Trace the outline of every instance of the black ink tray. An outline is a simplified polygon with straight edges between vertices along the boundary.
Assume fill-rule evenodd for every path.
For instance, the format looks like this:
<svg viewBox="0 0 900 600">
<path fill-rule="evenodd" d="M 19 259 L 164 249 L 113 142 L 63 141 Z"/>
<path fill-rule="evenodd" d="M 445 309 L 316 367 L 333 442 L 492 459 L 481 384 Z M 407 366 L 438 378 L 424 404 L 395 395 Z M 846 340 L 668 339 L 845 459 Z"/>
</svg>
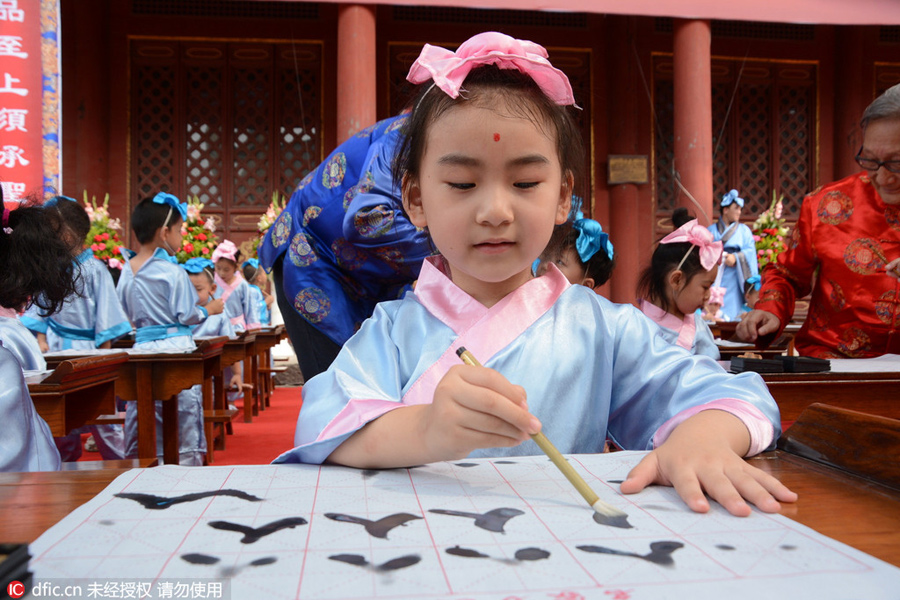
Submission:
<svg viewBox="0 0 900 600">
<path fill-rule="evenodd" d="M 797 356 L 782 356 L 781 359 L 784 366 L 784 372 L 792 373 L 809 372 L 825 372 L 830 371 L 830 361 L 825 359 Z"/>
<path fill-rule="evenodd" d="M 2 596 L 4 598 L 8 597 L 6 585 L 13 581 L 18 581 L 24 584 L 24 588 L 28 591 L 31 587 L 31 581 L 32 575 L 28 570 L 30 557 L 27 544 L 0 543 L 0 581 L 3 585 Z"/>
<path fill-rule="evenodd" d="M 781 359 L 763 359 L 739 357 L 732 357 L 730 364 L 730 372 L 735 373 L 740 373 L 750 371 L 760 373 L 783 373 L 785 369 Z"/>
</svg>

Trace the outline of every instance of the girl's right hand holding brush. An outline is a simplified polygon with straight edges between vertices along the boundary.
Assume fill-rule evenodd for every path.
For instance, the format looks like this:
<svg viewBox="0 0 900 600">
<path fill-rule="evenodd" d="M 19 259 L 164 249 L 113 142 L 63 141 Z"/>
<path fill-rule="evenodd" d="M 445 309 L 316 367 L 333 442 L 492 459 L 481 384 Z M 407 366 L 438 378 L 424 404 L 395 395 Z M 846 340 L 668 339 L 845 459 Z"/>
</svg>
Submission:
<svg viewBox="0 0 900 600">
<path fill-rule="evenodd" d="M 204 306 L 205 309 L 209 315 L 221 314 L 224 309 L 224 302 L 221 298 L 217 298 L 212 300 Z"/>
<path fill-rule="evenodd" d="M 433 402 L 427 404 L 403 405 L 371 421 L 343 442 L 326 460 L 331 463 L 360 468 L 395 468 L 463 458 L 474 450 L 483 448 L 516 446 L 541 430 L 541 424 L 528 410 L 525 391 L 521 386 L 514 385 L 494 369 L 464 365 L 455 365 L 449 369 L 436 387 Z"/>
<path fill-rule="evenodd" d="M 428 453 L 435 456 L 434 460 L 447 460 L 463 458 L 476 449 L 514 446 L 528 439 L 530 435 L 540 431 L 541 425 L 537 418 L 529 413 L 525 391 L 522 387 L 511 383 L 497 371 L 488 368 L 458 365 L 451 367 L 435 389 L 434 400 L 422 416 L 423 437 Z"/>
</svg>

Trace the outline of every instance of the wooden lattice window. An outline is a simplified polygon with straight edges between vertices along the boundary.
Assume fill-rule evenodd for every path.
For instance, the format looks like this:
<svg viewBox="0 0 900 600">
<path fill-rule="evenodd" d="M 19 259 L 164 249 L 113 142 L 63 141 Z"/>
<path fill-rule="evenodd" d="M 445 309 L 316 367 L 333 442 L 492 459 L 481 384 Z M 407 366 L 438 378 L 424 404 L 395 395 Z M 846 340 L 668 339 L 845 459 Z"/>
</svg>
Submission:
<svg viewBox="0 0 900 600">
<path fill-rule="evenodd" d="M 322 160 L 322 51 L 320 43 L 280 43 L 144 39 L 131 41 L 132 81 L 132 203 L 165 190 L 184 199 L 197 196 L 205 203 L 204 214 L 215 216 L 224 235 L 239 241 L 255 233 L 258 216 L 264 212 L 276 191 L 288 197 L 300 179 Z"/>
<path fill-rule="evenodd" d="M 713 164 L 714 199 L 718 199 L 732 188 L 738 189 L 746 202 L 742 219 L 750 222 L 769 206 L 773 191 L 784 195 L 785 216 L 791 220 L 797 219 L 803 196 L 816 187 L 817 108 L 816 99 L 817 72 L 815 63 L 714 58 L 712 62 Z M 673 68 L 671 55 L 654 56 L 654 103 L 657 126 L 654 130 L 654 166 L 658 217 L 670 216 L 675 204 L 677 185 L 673 168 L 674 150 L 674 133 Z"/>
<path fill-rule="evenodd" d="M 875 87 L 873 99 L 883 93 L 891 87 L 900 83 L 900 63 L 896 62 L 892 63 L 875 63 Z"/>
<path fill-rule="evenodd" d="M 591 50 L 567 49 L 555 49 L 551 47 L 548 51 L 554 66 L 565 72 L 570 80 L 576 101 L 583 110 L 575 110 L 572 114 L 581 132 L 586 148 L 593 148 L 591 129 L 592 120 L 591 91 Z M 421 51 L 422 43 L 400 42 L 389 44 L 389 69 L 388 104 L 391 108 L 392 114 L 398 114 L 407 104 L 417 88 L 405 80 L 410 67 Z M 586 181 L 580 186 L 587 196 L 583 203 L 583 212 L 590 216 L 592 207 L 591 193 L 594 181 Z M 589 179 L 593 176 L 591 166 L 593 158 L 588 151 L 584 172 Z"/>
</svg>

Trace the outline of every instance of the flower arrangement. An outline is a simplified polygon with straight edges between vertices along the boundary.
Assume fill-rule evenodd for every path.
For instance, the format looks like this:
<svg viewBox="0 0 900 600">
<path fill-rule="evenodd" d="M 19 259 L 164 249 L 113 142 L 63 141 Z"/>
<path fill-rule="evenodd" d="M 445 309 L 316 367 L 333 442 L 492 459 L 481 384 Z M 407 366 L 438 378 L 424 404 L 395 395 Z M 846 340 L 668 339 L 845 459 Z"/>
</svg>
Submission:
<svg viewBox="0 0 900 600">
<path fill-rule="evenodd" d="M 273 224 L 277 218 L 284 209 L 287 203 L 286 198 L 277 191 L 272 193 L 272 201 L 264 214 L 260 216 L 257 227 L 258 229 L 258 236 L 253 242 L 252 248 L 253 252 L 253 256 L 256 256 L 259 244 L 264 237 L 268 230 Z"/>
<path fill-rule="evenodd" d="M 95 257 L 104 262 L 108 267 L 121 270 L 124 264 L 121 258 L 121 248 L 123 244 L 116 231 L 122 228 L 120 220 L 110 218 L 108 209 L 109 199 L 109 194 L 107 193 L 102 204 L 98 205 L 95 196 L 88 200 L 88 194 L 85 189 L 83 202 L 85 210 L 91 222 L 91 226 L 85 242 L 91 249 Z"/>
<path fill-rule="evenodd" d="M 202 216 L 203 203 L 195 196 L 187 201 L 187 218 L 182 225 L 183 240 L 181 248 L 176 253 L 176 257 L 180 264 L 192 258 L 198 257 L 205 258 L 211 258 L 213 251 L 218 243 L 218 239 L 215 233 L 216 226 L 215 219 L 211 216 L 203 221 Z"/>
<path fill-rule="evenodd" d="M 756 243 L 760 271 L 766 265 L 777 260 L 777 256 L 786 248 L 786 237 L 788 233 L 788 228 L 782 215 L 784 195 L 779 196 L 773 190 L 771 206 L 757 218 L 752 227 L 754 239 Z"/>
</svg>

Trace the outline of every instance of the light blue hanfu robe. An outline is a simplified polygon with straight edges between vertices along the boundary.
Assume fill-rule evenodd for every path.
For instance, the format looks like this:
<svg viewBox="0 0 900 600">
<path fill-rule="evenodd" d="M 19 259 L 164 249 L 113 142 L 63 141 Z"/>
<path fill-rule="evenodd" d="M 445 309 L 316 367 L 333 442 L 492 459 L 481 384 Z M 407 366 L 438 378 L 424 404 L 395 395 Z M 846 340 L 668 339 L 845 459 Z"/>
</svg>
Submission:
<svg viewBox="0 0 900 600">
<path fill-rule="evenodd" d="M 214 278 L 217 288 L 214 298 L 223 298 L 225 302 L 225 313 L 230 319 L 235 330 L 239 332 L 248 329 L 259 329 L 261 325 L 259 309 L 251 295 L 250 285 L 240 274 L 236 274 L 230 285 L 226 283 L 216 274 Z"/>
<path fill-rule="evenodd" d="M 724 253 L 733 254 L 737 260 L 735 266 L 731 267 L 727 266 L 723 263 L 719 265 L 719 269 L 715 285 L 725 287 L 726 291 L 722 311 L 726 315 L 739 315 L 745 302 L 744 291 L 745 283 L 748 278 L 759 274 L 757 252 L 752 230 L 746 225 L 739 222 L 726 226 L 721 217 L 717 222 L 709 226 L 709 230 L 713 233 L 714 241 L 723 241 Z"/>
<path fill-rule="evenodd" d="M 322 463 L 339 444 L 367 423 L 394 409 L 409 405 L 431 403 L 436 386 L 452 365 L 461 364 L 455 350 L 464 345 L 484 364 L 525 388 L 531 412 L 543 423 L 543 430 L 562 453 L 602 453 L 607 436 L 624 449 L 645 450 L 660 444 L 676 424 L 705 408 L 718 408 L 764 425 L 751 431 L 751 454 L 772 446 L 780 430 L 779 410 L 758 373 L 728 374 L 710 357 L 694 355 L 658 336 L 658 327 L 631 305 L 616 305 L 581 285 L 571 285 L 555 266 L 487 308 L 455 285 L 444 272 L 440 257 L 424 262 L 415 291 L 398 301 L 379 303 L 374 314 L 347 343 L 328 370 L 310 379 L 303 388 L 303 404 L 298 420 L 293 448 L 274 462 Z M 473 451 L 471 458 L 541 454 L 539 448 L 530 440 L 511 448 L 490 448 Z"/>
<path fill-rule="evenodd" d="M 646 300 L 641 299 L 640 304 L 640 311 L 660 327 L 660 334 L 668 343 L 675 344 L 688 350 L 693 354 L 705 355 L 718 361 L 720 357 L 720 353 L 711 330 L 709 326 L 700 313 L 695 312 L 688 315 L 682 320 Z"/>
<path fill-rule="evenodd" d="M 61 462 L 59 454 L 47 423 L 37 414 L 30 396 L 21 365 L 16 354 L 6 347 L 6 342 L 0 338 L 0 381 L 4 382 L 0 388 L 0 472 L 51 471 L 59 470 Z"/>
<path fill-rule="evenodd" d="M 79 273 L 78 294 L 69 297 L 58 312 L 46 317 L 37 306 L 32 305 L 21 318 L 22 324 L 32 331 L 45 334 L 50 351 L 77 349 L 93 350 L 106 342 L 115 340 L 131 332 L 131 324 L 118 299 L 112 277 L 104 263 L 94 257 L 89 247 L 74 259 Z"/>
<path fill-rule="evenodd" d="M 161 248 L 157 248 L 153 256 L 134 274 L 129 261 L 135 254 L 130 251 L 123 251 L 125 264 L 117 286 L 119 299 L 136 330 L 134 347 L 146 350 L 168 351 L 195 348 L 190 326 L 201 324 L 209 316 L 205 309 L 197 305 L 199 299 L 186 271 L 170 261 L 167 253 Z M 202 406 L 188 390 L 179 394 L 178 416 L 180 465 L 202 465 L 206 450 Z M 137 403 L 129 401 L 126 406 L 125 443 L 126 457 L 133 458 L 137 456 Z M 162 457 L 161 403 L 157 400 L 157 454 Z"/>
<path fill-rule="evenodd" d="M 260 264 L 268 273 L 283 254 L 283 293 L 299 315 L 337 344 L 342 345 L 372 313 L 377 302 L 401 298 L 417 277 L 423 259 L 433 253 L 429 237 L 409 221 L 402 209 L 399 183 L 394 181 L 391 169 L 396 152 L 403 139 L 407 115 L 399 115 L 381 121 L 359 132 L 336 148 L 320 165 L 301 180 L 284 209 L 267 232 L 258 249 Z"/>
<path fill-rule="evenodd" d="M 261 325 L 266 326 L 271 323 L 271 316 L 263 294 L 261 290 L 258 286 L 250 284 L 249 286 L 251 295 L 251 302 L 255 303 L 257 307 L 257 313 L 259 316 L 259 321 Z"/>
<path fill-rule="evenodd" d="M 21 318 L 22 324 L 32 331 L 45 334 L 50 352 L 73 349 L 94 350 L 106 342 L 115 340 L 131 332 L 132 326 L 119 301 L 113 280 L 105 264 L 95 258 L 91 249 L 87 248 L 74 259 L 78 275 L 78 293 L 69 297 L 58 312 L 47 316 L 36 306 L 32 305 Z M 63 461 L 76 461 L 82 454 L 80 433 L 90 431 L 93 435 L 102 460 L 124 459 L 124 432 L 121 425 L 92 425 L 74 430 L 70 435 L 56 439 Z"/>
<path fill-rule="evenodd" d="M 34 334 L 25 327 L 17 316 L 8 316 L 15 313 L 3 309 L 4 316 L 0 316 L 0 341 L 15 357 L 22 370 L 47 370 L 46 361 L 41 351 Z"/>
</svg>

